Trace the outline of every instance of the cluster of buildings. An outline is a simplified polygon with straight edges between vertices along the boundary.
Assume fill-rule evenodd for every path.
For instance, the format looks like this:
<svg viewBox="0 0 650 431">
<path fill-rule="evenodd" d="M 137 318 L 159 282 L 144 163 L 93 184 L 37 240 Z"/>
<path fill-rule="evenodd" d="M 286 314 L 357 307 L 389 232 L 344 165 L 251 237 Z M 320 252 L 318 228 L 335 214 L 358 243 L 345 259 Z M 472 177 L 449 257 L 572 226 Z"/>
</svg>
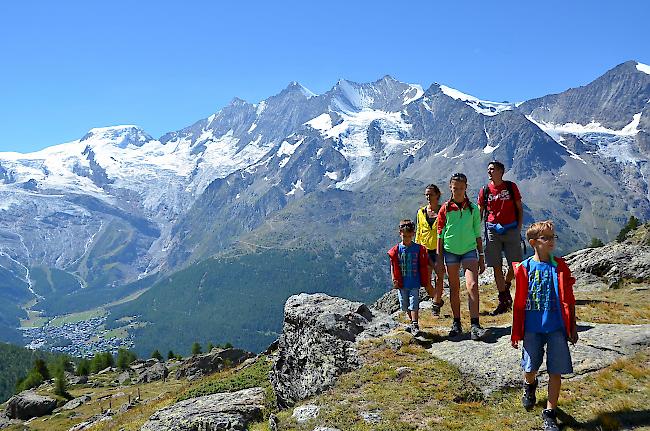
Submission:
<svg viewBox="0 0 650 431">
<path fill-rule="evenodd" d="M 92 357 L 95 353 L 108 351 L 116 354 L 119 348 L 133 348 L 133 339 L 130 334 L 125 338 L 107 336 L 109 331 L 105 329 L 104 325 L 106 318 L 102 316 L 71 323 L 54 326 L 49 322 L 41 327 L 35 327 L 23 328 L 23 336 L 29 341 L 25 347 L 32 349 L 40 349 L 63 353 L 77 357 Z"/>
</svg>

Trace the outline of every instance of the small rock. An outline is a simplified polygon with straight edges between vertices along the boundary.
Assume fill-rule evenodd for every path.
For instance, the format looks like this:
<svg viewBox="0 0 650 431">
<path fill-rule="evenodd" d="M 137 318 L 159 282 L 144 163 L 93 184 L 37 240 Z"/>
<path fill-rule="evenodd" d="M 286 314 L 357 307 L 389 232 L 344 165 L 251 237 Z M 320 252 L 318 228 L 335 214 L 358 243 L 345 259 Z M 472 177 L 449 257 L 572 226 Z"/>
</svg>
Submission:
<svg viewBox="0 0 650 431">
<path fill-rule="evenodd" d="M 78 407 L 91 400 L 91 396 L 89 395 L 84 395 L 82 396 L 74 399 L 67 402 L 61 409 L 64 410 L 72 410 L 77 408 Z"/>
<path fill-rule="evenodd" d="M 369 412 L 361 412 L 361 416 L 362 418 L 366 423 L 377 424 L 381 422 L 381 411 L 377 410 Z"/>
<path fill-rule="evenodd" d="M 270 414 L 269 417 L 269 431 L 278 431 L 278 419 L 276 415 L 274 414 Z"/>
<path fill-rule="evenodd" d="M 317 417 L 320 411 L 320 407 L 312 404 L 300 406 L 294 409 L 292 416 L 298 423 L 306 422 L 307 421 L 313 419 Z"/>
<path fill-rule="evenodd" d="M 314 431 L 342 431 L 336 428 L 324 427 L 317 427 L 312 430 Z"/>
<path fill-rule="evenodd" d="M 237 366 L 247 359 L 254 357 L 252 353 L 239 349 L 234 348 L 224 349 L 215 348 L 210 352 L 205 354 L 192 356 L 183 362 L 176 372 L 176 379 L 186 378 L 189 380 L 193 380 L 197 378 L 223 370 L 227 366 Z"/>
<path fill-rule="evenodd" d="M 409 367 L 400 367 L 396 369 L 396 378 L 401 381 L 406 375 L 412 372 L 412 369 Z"/>
</svg>

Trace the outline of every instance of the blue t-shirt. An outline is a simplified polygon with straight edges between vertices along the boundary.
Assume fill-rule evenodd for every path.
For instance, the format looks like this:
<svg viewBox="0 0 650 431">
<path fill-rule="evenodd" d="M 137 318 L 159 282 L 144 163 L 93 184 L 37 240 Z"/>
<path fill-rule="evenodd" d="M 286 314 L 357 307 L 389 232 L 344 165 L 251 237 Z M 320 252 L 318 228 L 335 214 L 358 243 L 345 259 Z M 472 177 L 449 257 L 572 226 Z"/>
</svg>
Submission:
<svg viewBox="0 0 650 431">
<path fill-rule="evenodd" d="M 554 332 L 563 328 L 563 322 L 561 314 L 559 300 L 556 287 L 557 281 L 557 274 L 556 267 L 550 263 L 544 262 L 537 262 L 533 258 L 529 258 L 525 264 L 528 271 L 528 278 L 529 282 L 525 316 L 525 332 L 544 333 Z"/>
<path fill-rule="evenodd" d="M 420 245 L 413 242 L 409 247 L 405 246 L 402 242 L 398 246 L 398 258 L 400 270 L 403 281 L 403 286 L 408 289 L 419 288 L 421 285 L 419 267 L 419 255 Z"/>
</svg>

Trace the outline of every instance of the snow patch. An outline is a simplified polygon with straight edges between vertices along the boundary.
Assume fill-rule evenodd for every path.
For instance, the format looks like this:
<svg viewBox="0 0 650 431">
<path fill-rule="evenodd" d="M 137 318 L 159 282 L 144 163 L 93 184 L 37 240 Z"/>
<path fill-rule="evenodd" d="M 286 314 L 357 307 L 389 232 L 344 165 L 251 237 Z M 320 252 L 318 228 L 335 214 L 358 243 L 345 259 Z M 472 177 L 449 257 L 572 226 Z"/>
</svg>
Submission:
<svg viewBox="0 0 650 431">
<path fill-rule="evenodd" d="M 409 90 L 407 90 L 406 89 L 404 98 L 403 105 L 406 105 L 418 99 L 423 96 L 424 92 L 422 86 L 415 84 L 409 84 L 410 86 Z M 407 95 L 411 94 L 411 96 Z"/>
<path fill-rule="evenodd" d="M 636 66 L 637 70 L 638 70 L 647 74 L 650 74 L 650 65 L 648 65 L 641 63 L 637 63 Z"/>
<path fill-rule="evenodd" d="M 479 113 L 486 116 L 494 116 L 506 111 L 513 109 L 514 105 L 510 103 L 504 103 L 481 100 L 473 96 L 461 92 L 445 85 L 439 85 L 442 92 L 453 99 L 462 101 Z"/>
<path fill-rule="evenodd" d="M 296 195 L 295 194 L 298 189 L 304 192 L 304 190 L 302 186 L 302 181 L 303 180 L 299 179 L 294 183 L 292 184 L 293 188 L 288 192 L 285 194 L 288 196 Z"/>
<path fill-rule="evenodd" d="M 621 136 L 630 136 L 638 134 L 638 127 L 642 113 L 633 114 L 633 120 L 621 130 L 615 130 L 609 129 L 603 126 L 598 122 L 593 121 L 586 125 L 575 123 L 556 124 L 539 121 L 534 120 L 530 115 L 526 116 L 527 119 L 535 124 L 552 137 L 559 142 L 557 138 L 561 134 L 567 134 L 580 135 L 588 133 L 600 133 Z"/>
<path fill-rule="evenodd" d="M 248 133 L 250 134 L 252 132 L 256 129 L 257 125 L 256 123 L 253 123 L 250 127 L 247 132 Z"/>
<path fill-rule="evenodd" d="M 339 173 L 335 172 L 326 171 L 324 175 L 325 176 L 332 180 L 336 180 L 335 181 L 338 179 L 338 174 Z"/>
<path fill-rule="evenodd" d="M 308 121 L 304 124 L 309 126 L 317 130 L 324 131 L 328 130 L 332 128 L 332 122 L 331 117 L 329 113 L 324 113 Z"/>
<path fill-rule="evenodd" d="M 276 154 L 276 156 L 280 157 L 284 155 L 291 156 L 300 145 L 304 142 L 305 138 L 302 138 L 295 143 L 293 144 L 288 143 L 287 141 L 283 141 L 281 145 Z"/>
<path fill-rule="evenodd" d="M 483 152 L 485 154 L 490 154 L 496 150 L 499 146 L 500 145 L 494 146 L 494 147 L 488 144 L 484 147 Z"/>
</svg>

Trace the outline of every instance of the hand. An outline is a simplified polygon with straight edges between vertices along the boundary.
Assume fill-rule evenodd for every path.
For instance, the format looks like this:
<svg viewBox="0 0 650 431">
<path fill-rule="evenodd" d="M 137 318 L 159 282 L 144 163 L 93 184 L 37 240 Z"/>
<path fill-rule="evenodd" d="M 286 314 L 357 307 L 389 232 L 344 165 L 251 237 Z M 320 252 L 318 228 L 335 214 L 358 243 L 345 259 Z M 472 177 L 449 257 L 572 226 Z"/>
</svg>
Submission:
<svg viewBox="0 0 650 431">
<path fill-rule="evenodd" d="M 574 345 L 577 343 L 579 337 L 578 336 L 577 326 L 578 325 L 574 324 L 570 334 L 569 337 L 569 342 Z"/>
<path fill-rule="evenodd" d="M 518 349 L 518 341 L 515 341 L 511 340 L 511 346 L 516 349 Z"/>
<path fill-rule="evenodd" d="M 439 257 L 435 265 L 435 272 L 438 274 L 444 273 L 444 266 L 443 259 L 440 257 Z"/>
<path fill-rule="evenodd" d="M 478 264 L 479 274 L 483 274 L 486 268 L 485 264 L 485 260 L 483 255 L 480 255 L 479 258 Z"/>
<path fill-rule="evenodd" d="M 392 280 L 393 286 L 394 289 L 399 289 L 398 281 L 395 279 Z"/>
</svg>

